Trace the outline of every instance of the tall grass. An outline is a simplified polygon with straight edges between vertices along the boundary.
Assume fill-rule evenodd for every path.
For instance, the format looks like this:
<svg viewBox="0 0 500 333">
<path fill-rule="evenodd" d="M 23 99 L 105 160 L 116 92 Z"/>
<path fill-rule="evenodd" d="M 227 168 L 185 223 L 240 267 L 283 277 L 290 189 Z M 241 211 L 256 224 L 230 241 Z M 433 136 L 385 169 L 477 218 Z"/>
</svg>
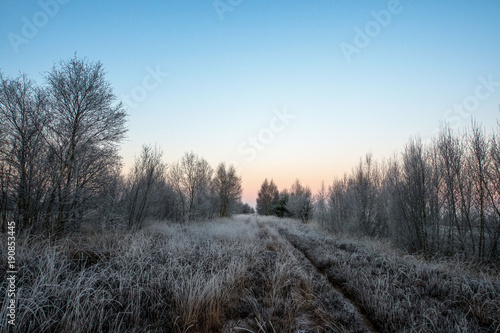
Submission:
<svg viewBox="0 0 500 333">
<path fill-rule="evenodd" d="M 139 232 L 109 232 L 72 235 L 51 244 L 40 238 L 19 240 L 17 260 L 19 268 L 18 294 L 17 325 L 12 331 L 19 332 L 236 332 L 292 332 L 300 330 L 311 331 L 363 331 L 352 311 L 330 311 L 331 304 L 343 308 L 336 295 L 325 289 L 316 276 L 292 254 L 293 248 L 275 232 L 244 217 L 183 225 L 160 222 L 151 224 Z M 0 310 L 2 329 L 6 329 L 7 304 L 3 303 Z M 6 267 L 6 244 L 2 237 L 0 257 L 2 267 Z M 5 271 L 0 272 L 1 285 L 0 293 L 6 294 Z"/>
<path fill-rule="evenodd" d="M 418 257 L 404 256 L 375 243 L 342 240 L 286 219 L 241 217 L 181 225 L 162 222 L 151 223 L 139 232 L 111 231 L 71 235 L 52 244 L 41 238 L 18 239 L 17 326 L 9 329 L 14 332 L 343 332 L 370 332 L 372 327 L 384 332 L 411 332 L 418 331 L 441 332 L 493 332 L 500 329 L 500 283 L 496 275 L 473 271 L 468 266 L 454 267 L 424 262 Z M 7 331 L 7 304 L 3 301 L 0 311 L 1 331 Z M 0 266 L 7 267 L 5 239 L 0 240 Z M 7 283 L 5 270 L 0 270 L 0 293 L 5 295 Z"/>
<path fill-rule="evenodd" d="M 291 243 L 300 250 L 317 266 L 325 271 L 330 281 L 339 286 L 346 295 L 357 303 L 379 330 L 386 332 L 498 332 L 500 328 L 500 280 L 497 274 L 477 271 L 466 265 L 460 265 L 456 262 L 454 268 L 450 264 L 426 262 L 415 256 L 403 255 L 391 250 L 383 250 L 381 246 L 352 240 L 340 239 L 292 222 L 285 224 L 281 223 L 273 223 Z"/>
</svg>

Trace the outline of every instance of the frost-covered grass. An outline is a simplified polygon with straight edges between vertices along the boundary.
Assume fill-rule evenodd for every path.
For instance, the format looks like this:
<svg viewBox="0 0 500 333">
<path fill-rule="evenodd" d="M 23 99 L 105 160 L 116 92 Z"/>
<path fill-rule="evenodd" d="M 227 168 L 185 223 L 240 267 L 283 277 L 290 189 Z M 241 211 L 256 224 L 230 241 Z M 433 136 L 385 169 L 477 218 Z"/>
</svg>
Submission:
<svg viewBox="0 0 500 333">
<path fill-rule="evenodd" d="M 180 225 L 163 222 L 152 223 L 139 232 L 103 232 L 69 236 L 50 245 L 42 238 L 18 239 L 17 258 L 19 267 L 17 322 L 14 332 L 328 332 L 368 332 L 370 326 L 362 312 L 379 331 L 490 332 L 500 329 L 500 283 L 497 275 L 474 272 L 469 267 L 427 263 L 417 257 L 403 255 L 380 243 L 343 240 L 290 220 L 262 217 L 239 216 L 234 218 Z M 0 266 L 7 267 L 6 245 L 3 236 L 0 242 Z M 2 302 L 0 312 L 1 331 L 5 331 L 7 304 Z M 5 270 L 0 269 L 1 294 L 5 295 L 6 281 Z"/>
<path fill-rule="evenodd" d="M 495 270 L 478 271 L 476 267 L 458 262 L 428 262 L 416 256 L 403 255 L 379 242 L 339 239 L 309 227 L 293 223 L 272 222 L 283 236 L 304 253 L 316 266 L 325 271 L 330 281 L 339 286 L 345 294 L 356 302 L 378 330 L 388 332 L 500 332 L 500 278 Z"/>
<path fill-rule="evenodd" d="M 248 216 L 229 219 L 184 225 L 155 222 L 139 232 L 112 232 L 67 237 L 50 246 L 41 238 L 19 240 L 17 260 L 19 267 L 17 322 L 15 332 L 228 332 L 291 332 L 299 330 L 312 331 L 363 331 L 352 311 L 344 310 L 337 294 L 318 281 L 319 277 L 293 255 L 293 248 L 274 231 L 258 224 Z M 7 304 L 3 303 L 0 312 L 1 324 L 6 327 Z M 6 267 L 5 239 L 1 239 L 1 266 Z M 5 271 L 1 269 L 0 278 L 2 282 L 0 292 L 5 295 L 6 280 Z"/>
</svg>

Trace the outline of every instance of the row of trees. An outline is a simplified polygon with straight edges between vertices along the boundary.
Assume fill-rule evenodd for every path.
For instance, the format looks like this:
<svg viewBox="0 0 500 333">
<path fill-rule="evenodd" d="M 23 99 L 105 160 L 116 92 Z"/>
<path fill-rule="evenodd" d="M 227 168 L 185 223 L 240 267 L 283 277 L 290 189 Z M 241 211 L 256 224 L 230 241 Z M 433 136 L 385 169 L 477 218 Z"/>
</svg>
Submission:
<svg viewBox="0 0 500 333">
<path fill-rule="evenodd" d="M 45 85 L 38 86 L 24 75 L 14 78 L 7 78 L 0 72 L 0 216 L 1 228 L 4 232 L 8 220 L 15 220 L 18 230 L 27 229 L 45 230 L 51 234 L 61 233 L 68 227 L 76 224 L 85 218 L 88 212 L 86 208 L 96 205 L 107 194 L 119 171 L 120 159 L 117 153 L 118 145 L 124 138 L 126 113 L 121 103 L 116 102 L 112 89 L 105 79 L 102 64 L 80 60 L 75 57 L 68 61 L 63 61 L 56 65 L 45 75 Z"/>
<path fill-rule="evenodd" d="M 332 230 L 356 233 L 379 237 L 389 237 L 408 250 L 421 252 L 425 254 L 438 253 L 453 254 L 457 253 L 486 260 L 498 260 L 500 252 L 499 246 L 500 234 L 500 141 L 497 134 L 486 135 L 481 127 L 473 123 L 471 129 L 462 134 L 455 133 L 449 129 L 444 129 L 430 144 L 424 145 L 419 138 L 411 138 L 400 155 L 380 164 L 375 162 L 369 153 L 349 175 L 334 181 L 328 189 L 323 186 L 315 198 L 315 215 L 319 222 Z"/>
<path fill-rule="evenodd" d="M 438 253 L 449 255 L 457 254 L 488 261 L 499 261 L 500 255 L 500 133 L 487 135 L 482 127 L 473 121 L 471 128 L 463 133 L 455 133 L 447 128 L 442 129 L 437 137 L 428 144 L 423 144 L 419 137 L 410 139 L 401 153 L 386 161 L 377 164 L 369 153 L 350 174 L 334 180 L 327 189 L 324 184 L 313 198 L 309 188 L 302 186 L 298 179 L 289 190 L 285 189 L 280 192 L 273 181 L 265 180 L 258 193 L 257 212 L 262 215 L 272 215 L 296 218 L 306 222 L 311 218 L 313 209 L 316 221 L 333 231 L 389 238 L 407 250 L 425 254 Z"/>
<path fill-rule="evenodd" d="M 140 227 L 146 218 L 153 217 L 186 221 L 196 218 L 207 218 L 215 216 L 227 216 L 235 211 L 250 210 L 241 203 L 241 178 L 237 176 L 234 167 L 220 164 L 214 172 L 206 161 L 192 153 L 185 154 L 180 161 L 168 167 L 162 160 L 162 152 L 156 147 L 144 146 L 128 176 L 121 176 L 121 159 L 117 151 L 125 135 L 126 112 L 121 103 L 117 101 L 110 84 L 105 78 L 105 73 L 101 63 L 78 59 L 76 55 L 72 59 L 58 63 L 44 76 L 44 85 L 38 85 L 23 75 L 13 78 L 5 77 L 0 71 L 0 230 L 5 233 L 8 221 L 16 221 L 17 231 L 44 232 L 55 237 L 68 230 L 78 229 L 81 224 L 90 221 L 102 221 L 106 223 L 123 223 L 131 227 Z"/>
<path fill-rule="evenodd" d="M 162 152 L 159 148 L 146 145 L 142 147 L 141 155 L 136 158 L 135 164 L 125 181 L 125 187 L 123 205 L 128 210 L 127 219 L 129 228 L 141 228 L 145 219 L 150 218 L 164 220 L 188 221 L 218 217 L 227 217 L 235 213 L 251 213 L 251 208 L 241 203 L 242 188 L 241 179 L 236 173 L 234 166 L 220 163 L 214 171 L 207 161 L 191 152 L 186 154 L 177 162 L 169 166 L 162 162 Z"/>
<path fill-rule="evenodd" d="M 290 217 L 300 219 L 304 223 L 308 222 L 312 215 L 313 208 L 312 195 L 310 188 L 302 185 L 298 179 L 292 185 L 290 189 L 283 189 L 280 193 L 272 178 L 269 182 L 266 178 L 258 192 L 257 205 L 257 212 L 262 215 L 275 215 L 279 217 Z"/>
</svg>

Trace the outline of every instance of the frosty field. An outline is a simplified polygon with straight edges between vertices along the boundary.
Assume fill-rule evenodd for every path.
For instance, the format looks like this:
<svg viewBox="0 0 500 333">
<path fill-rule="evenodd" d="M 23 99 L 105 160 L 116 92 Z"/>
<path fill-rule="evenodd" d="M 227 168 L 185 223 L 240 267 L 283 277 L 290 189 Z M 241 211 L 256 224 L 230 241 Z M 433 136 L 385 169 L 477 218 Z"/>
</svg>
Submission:
<svg viewBox="0 0 500 333">
<path fill-rule="evenodd" d="M 340 239 L 317 228 L 293 220 L 249 215 L 240 215 L 233 218 L 186 224 L 151 223 L 139 232 L 107 232 L 65 237 L 50 246 L 37 239 L 18 241 L 19 282 L 16 332 L 316 332 L 494 332 L 500 330 L 500 281 L 496 272 L 449 262 L 425 262 L 422 258 L 401 254 L 382 242 Z M 6 318 L 7 304 L 2 304 L 1 318 Z M 0 291 L 4 295 L 6 283 Z"/>
</svg>

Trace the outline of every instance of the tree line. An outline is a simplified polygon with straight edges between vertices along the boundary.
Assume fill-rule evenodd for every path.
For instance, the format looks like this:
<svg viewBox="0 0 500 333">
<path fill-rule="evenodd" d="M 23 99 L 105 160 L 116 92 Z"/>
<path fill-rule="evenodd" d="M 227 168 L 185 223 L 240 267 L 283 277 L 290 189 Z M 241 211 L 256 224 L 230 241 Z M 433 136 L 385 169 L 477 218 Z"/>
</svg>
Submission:
<svg viewBox="0 0 500 333">
<path fill-rule="evenodd" d="M 110 84 L 106 79 L 102 64 L 75 57 L 55 64 L 51 70 L 44 75 L 44 84 L 40 86 L 23 74 L 11 79 L 0 72 L 0 230 L 5 233 L 8 221 L 16 221 L 17 230 L 35 233 L 44 233 L 56 237 L 69 230 L 77 230 L 84 222 L 121 223 L 131 228 L 139 228 L 147 218 L 166 218 L 181 221 L 218 216 L 227 216 L 234 212 L 249 211 L 250 207 L 241 203 L 241 178 L 237 176 L 234 167 L 221 163 L 214 172 L 206 160 L 192 153 L 186 153 L 180 161 L 170 166 L 162 162 L 162 153 L 159 148 L 145 145 L 128 176 L 121 175 L 122 160 L 118 153 L 118 149 L 126 134 L 126 110 L 116 97 Z"/>
<path fill-rule="evenodd" d="M 121 175 L 122 162 L 118 149 L 126 134 L 126 110 L 116 97 L 100 62 L 92 62 L 75 57 L 58 63 L 44 76 L 44 85 L 38 85 L 23 74 L 12 79 L 0 73 L 0 230 L 5 233 L 8 221 L 16 221 L 17 230 L 57 236 L 69 230 L 76 230 L 85 222 L 98 222 L 108 225 L 122 224 L 132 229 L 141 227 L 146 219 L 164 219 L 182 221 L 228 216 L 238 212 L 252 213 L 252 208 L 241 203 L 241 180 L 234 167 L 221 163 L 214 170 L 205 159 L 189 151 L 171 166 L 164 163 L 161 148 L 145 144 L 128 175 Z M 406 249 L 423 253 L 459 254 L 467 257 L 498 261 L 500 248 L 500 125 L 494 133 L 488 134 L 474 121 L 469 129 L 459 134 L 445 127 L 430 144 L 423 144 L 418 137 L 410 139 L 400 154 L 379 164 L 369 153 L 350 174 L 336 180 L 313 196 L 310 189 L 298 180 L 288 189 L 279 190 L 273 180 L 265 180 L 258 194 L 257 209 L 259 214 L 295 218 L 308 222 L 314 216 L 324 226 L 334 231 L 389 238 Z"/>
<path fill-rule="evenodd" d="M 157 146 L 144 145 L 132 169 L 124 181 L 125 189 L 121 192 L 123 197 L 122 201 L 127 210 L 127 223 L 129 228 L 141 228 L 146 218 L 161 220 L 166 220 L 187 222 L 192 220 L 209 219 L 216 217 L 228 217 L 236 213 L 252 213 L 252 208 L 248 205 L 241 202 L 242 191 L 241 178 L 237 174 L 234 166 L 221 163 L 214 170 L 205 159 L 191 152 L 184 154 L 180 160 L 169 166 L 162 161 L 162 152 Z M 120 202 L 120 194 L 116 199 Z"/>
<path fill-rule="evenodd" d="M 272 178 L 269 182 L 266 178 L 258 192 L 257 205 L 257 212 L 261 215 L 275 215 L 279 217 L 288 217 L 300 219 L 302 222 L 307 223 L 312 218 L 313 210 L 313 200 L 312 193 L 309 187 L 302 185 L 298 179 L 294 182 L 289 190 L 286 188 L 279 192 L 278 189 Z"/>
<path fill-rule="evenodd" d="M 297 180 L 290 191 L 279 192 L 274 182 L 265 180 L 258 194 L 257 206 L 258 214 L 296 217 L 306 222 L 312 215 L 313 206 L 315 219 L 323 226 L 333 231 L 387 238 L 410 252 L 417 252 L 427 255 L 435 254 L 456 255 L 488 261 L 500 261 L 500 123 L 495 133 L 487 134 L 483 128 L 474 121 L 468 129 L 459 133 L 443 127 L 438 135 L 429 144 L 423 144 L 419 137 L 411 138 L 400 153 L 389 159 L 379 163 L 369 154 L 348 174 L 336 179 L 327 189 L 324 184 L 315 196 L 311 197 L 310 190 L 301 186 Z"/>
</svg>

